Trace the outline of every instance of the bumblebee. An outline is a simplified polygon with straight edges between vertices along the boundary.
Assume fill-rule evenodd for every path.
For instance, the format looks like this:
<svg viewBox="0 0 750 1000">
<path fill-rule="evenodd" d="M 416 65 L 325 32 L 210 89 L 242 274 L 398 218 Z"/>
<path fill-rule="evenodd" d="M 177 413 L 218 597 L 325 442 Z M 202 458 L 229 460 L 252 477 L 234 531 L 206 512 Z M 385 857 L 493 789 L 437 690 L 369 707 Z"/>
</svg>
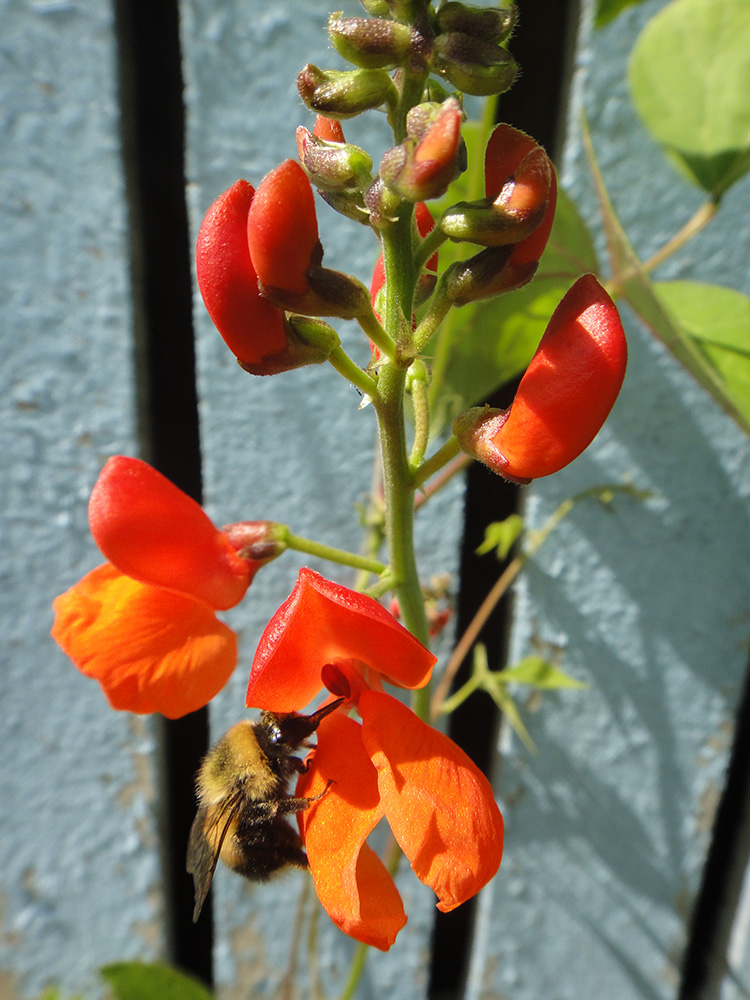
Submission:
<svg viewBox="0 0 750 1000">
<path fill-rule="evenodd" d="M 328 787 L 319 795 L 312 798 L 290 796 L 287 791 L 288 782 L 296 774 L 305 773 L 308 765 L 294 754 L 302 748 L 312 748 L 308 740 L 323 719 L 340 705 L 342 698 L 309 715 L 295 713 L 279 714 L 264 711 L 256 721 L 245 720 L 232 727 L 206 755 L 197 774 L 196 785 L 199 808 L 190 832 L 187 853 L 187 872 L 193 875 L 195 890 L 194 923 L 201 913 L 219 858 L 231 869 L 252 881 L 264 881 L 286 866 L 307 868 L 308 864 L 300 836 L 285 818 L 305 809 L 326 794 Z"/>
</svg>

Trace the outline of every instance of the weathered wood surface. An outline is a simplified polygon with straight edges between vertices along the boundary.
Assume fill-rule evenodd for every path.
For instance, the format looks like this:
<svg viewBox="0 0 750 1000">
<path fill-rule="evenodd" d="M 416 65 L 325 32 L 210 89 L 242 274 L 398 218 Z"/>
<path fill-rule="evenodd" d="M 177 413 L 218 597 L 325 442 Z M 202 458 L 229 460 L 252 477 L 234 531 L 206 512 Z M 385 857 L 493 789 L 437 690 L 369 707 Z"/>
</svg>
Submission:
<svg viewBox="0 0 750 1000">
<path fill-rule="evenodd" d="M 654 493 L 644 505 L 621 498 L 608 513 L 591 504 L 577 509 L 535 559 L 519 590 L 513 651 L 550 650 L 591 689 L 545 696 L 527 717 L 539 754 L 532 758 L 511 740 L 504 747 L 496 785 L 507 816 L 507 853 L 500 876 L 481 897 L 467 997 L 532 1000 L 675 1000 L 685 936 L 721 789 L 748 649 L 750 449 L 746 440 L 630 318 L 631 363 L 622 398 L 594 448 L 562 475 L 529 490 L 528 515 L 538 525 L 561 499 L 592 483 L 630 479 Z M 1 325 L 3 342 L 3 634 L 0 850 L 2 873 L 1 996 L 28 1000 L 49 982 L 92 993 L 98 965 L 123 958 L 158 956 L 164 945 L 153 789 L 154 746 L 150 724 L 111 714 L 95 685 L 78 676 L 48 638 L 51 598 L 99 560 L 86 526 L 86 497 L 106 456 L 136 450 L 126 212 L 119 143 L 114 34 L 110 5 L 93 0 L 0 6 Z M 372 419 L 349 386 L 321 367 L 261 381 L 239 371 L 197 303 L 197 347 L 206 504 L 217 521 L 271 516 L 299 532 L 344 545 L 359 542 L 353 506 L 367 486 L 373 450 Z M 254 182 L 294 149 L 294 128 L 306 119 L 293 86 L 296 72 L 307 59 L 327 64 L 326 7 L 303 2 L 184 0 L 181 6 L 186 90 L 188 198 L 194 230 L 211 199 L 241 175 Z M 624 63 L 639 26 L 662 0 L 629 11 L 604 33 L 591 35 L 585 9 L 563 180 L 596 217 L 579 138 L 578 111 L 584 101 L 607 182 L 635 244 L 648 256 L 695 208 L 631 114 L 624 84 Z M 256 891 L 226 873 L 216 877 L 217 977 L 224 996 L 277 997 L 284 976 L 301 882 L 293 877 Z M 433 899 L 406 871 L 400 882 L 411 921 L 389 955 L 373 955 L 362 996 L 424 996 Z M 664 272 L 747 289 L 749 185 L 729 194 L 723 216 Z M 241 633 L 242 664 L 211 713 L 217 732 L 242 715 L 247 668 L 262 625 L 293 584 L 298 563 L 290 555 L 259 576 L 247 601 L 228 618 Z M 421 540 L 427 572 L 455 568 L 461 493 L 456 486 L 431 513 Z M 367 278 L 375 255 L 368 235 L 320 215 L 327 262 Z M 320 924 L 319 971 L 328 987 L 340 985 L 351 948 L 323 919 Z M 747 898 L 737 922 L 731 957 L 741 988 L 728 981 L 721 1000 L 748 994 Z M 367 358 L 352 324 L 341 331 L 355 358 Z M 627 159 L 633 148 L 639 156 L 635 177 Z M 375 120 L 376 145 L 388 141 Z"/>
</svg>

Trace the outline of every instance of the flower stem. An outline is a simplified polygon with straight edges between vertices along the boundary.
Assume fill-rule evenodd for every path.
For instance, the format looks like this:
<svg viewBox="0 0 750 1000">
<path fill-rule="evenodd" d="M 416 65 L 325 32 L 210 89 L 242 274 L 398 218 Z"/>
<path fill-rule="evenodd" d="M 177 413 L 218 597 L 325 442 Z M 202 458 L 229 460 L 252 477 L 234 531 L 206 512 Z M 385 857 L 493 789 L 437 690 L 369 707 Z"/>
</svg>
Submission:
<svg viewBox="0 0 750 1000">
<path fill-rule="evenodd" d="M 333 562 L 378 575 L 382 574 L 387 568 L 382 562 L 368 556 L 350 552 L 320 543 L 289 532 L 284 536 L 284 540 L 289 548 Z"/>
<path fill-rule="evenodd" d="M 337 372 L 354 385 L 364 394 L 372 397 L 377 391 L 377 382 L 352 361 L 341 347 L 332 350 L 327 359 Z"/>
<path fill-rule="evenodd" d="M 444 445 L 419 467 L 414 474 L 414 479 L 417 486 L 420 486 L 460 454 L 461 448 L 457 438 L 452 434 Z"/>
</svg>

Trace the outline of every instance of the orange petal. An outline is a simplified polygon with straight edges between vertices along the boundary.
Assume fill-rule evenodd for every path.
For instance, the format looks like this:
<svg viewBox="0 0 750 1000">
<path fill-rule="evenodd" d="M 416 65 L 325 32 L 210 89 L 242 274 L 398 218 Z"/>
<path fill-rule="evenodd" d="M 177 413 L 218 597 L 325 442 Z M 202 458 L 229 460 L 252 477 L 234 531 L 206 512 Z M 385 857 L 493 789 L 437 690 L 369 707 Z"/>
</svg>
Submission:
<svg viewBox="0 0 750 1000">
<path fill-rule="evenodd" d="M 77 584 L 54 601 L 55 621 L 51 634 L 82 673 L 99 681 L 112 707 L 137 713 L 159 712 L 169 718 L 178 718 L 205 705 L 225 685 L 237 662 L 237 643 L 233 631 L 218 620 L 210 607 L 184 594 L 139 583 L 121 574 L 112 565 L 106 564 L 90 572 Z"/>
<path fill-rule="evenodd" d="M 419 879 L 430 886 L 439 898 L 438 909 L 450 911 L 477 893 L 496 873 L 502 856 L 503 822 L 489 782 L 465 753 L 448 737 L 421 721 L 413 712 L 389 695 L 366 691 L 360 698 L 363 743 L 378 772 L 378 784 L 385 813 L 394 835 Z"/>
<path fill-rule="evenodd" d="M 147 584 L 179 590 L 217 609 L 227 609 L 237 604 L 245 594 L 255 567 L 238 556 L 226 536 L 214 526 L 199 504 L 144 461 L 124 456 L 115 456 L 106 463 L 92 492 L 89 507 L 89 521 L 93 537 L 105 557 L 126 575 Z"/>
<path fill-rule="evenodd" d="M 382 817 L 383 811 L 379 801 L 376 772 L 362 745 L 361 728 L 355 721 L 338 712 L 323 720 L 318 730 L 318 744 L 309 771 L 298 781 L 297 794 L 313 796 L 325 791 L 329 779 L 333 781 L 325 796 L 298 817 L 317 894 L 330 919 L 347 935 L 382 950 L 388 950 L 406 921 L 402 902 L 393 881 L 381 861 L 364 841 Z"/>
<path fill-rule="evenodd" d="M 300 710 L 310 702 L 321 688 L 321 670 L 326 664 L 348 659 L 357 660 L 399 686 L 417 689 L 428 682 L 436 657 L 373 598 L 334 583 L 307 568 L 302 568 L 293 592 L 272 618 L 261 637 L 252 666 L 246 701 L 247 706 L 279 712 Z"/>
</svg>

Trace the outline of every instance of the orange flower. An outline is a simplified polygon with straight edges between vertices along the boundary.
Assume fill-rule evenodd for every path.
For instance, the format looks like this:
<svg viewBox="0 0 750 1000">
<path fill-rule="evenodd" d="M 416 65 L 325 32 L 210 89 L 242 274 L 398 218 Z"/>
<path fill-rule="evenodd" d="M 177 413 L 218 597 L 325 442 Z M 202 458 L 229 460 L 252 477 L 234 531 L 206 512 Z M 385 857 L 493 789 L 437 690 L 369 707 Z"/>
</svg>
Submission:
<svg viewBox="0 0 750 1000">
<path fill-rule="evenodd" d="M 98 680 L 113 708 L 142 713 L 159 712 L 174 719 L 203 706 L 222 688 L 236 665 L 237 647 L 235 633 L 216 618 L 215 611 L 230 608 L 242 599 L 257 569 L 279 550 L 264 548 L 261 558 L 252 559 L 252 546 L 269 534 L 263 523 L 234 527 L 230 534 L 217 530 L 200 506 L 149 465 L 137 459 L 119 456 L 108 460 L 92 492 L 89 508 L 90 527 L 96 543 L 110 562 L 95 569 L 54 601 L 55 620 L 51 634 L 82 673 Z"/>
<path fill-rule="evenodd" d="M 313 797 L 329 786 L 327 794 L 298 816 L 318 896 L 333 922 L 348 935 L 386 951 L 406 921 L 400 897 L 386 868 L 365 841 L 383 816 L 419 879 L 434 889 L 440 910 L 449 911 L 474 895 L 496 873 L 502 854 L 503 822 L 488 780 L 456 744 L 425 723 L 393 696 L 383 691 L 383 680 L 405 688 L 420 688 L 428 682 L 436 658 L 373 599 L 326 580 L 309 569 L 301 569 L 295 589 L 270 622 L 261 639 L 252 668 L 246 704 L 282 712 L 302 709 L 323 686 L 346 703 L 320 723 L 316 750 L 308 771 L 298 779 L 297 795 Z M 344 713 L 356 709 L 362 724 Z"/>
</svg>

